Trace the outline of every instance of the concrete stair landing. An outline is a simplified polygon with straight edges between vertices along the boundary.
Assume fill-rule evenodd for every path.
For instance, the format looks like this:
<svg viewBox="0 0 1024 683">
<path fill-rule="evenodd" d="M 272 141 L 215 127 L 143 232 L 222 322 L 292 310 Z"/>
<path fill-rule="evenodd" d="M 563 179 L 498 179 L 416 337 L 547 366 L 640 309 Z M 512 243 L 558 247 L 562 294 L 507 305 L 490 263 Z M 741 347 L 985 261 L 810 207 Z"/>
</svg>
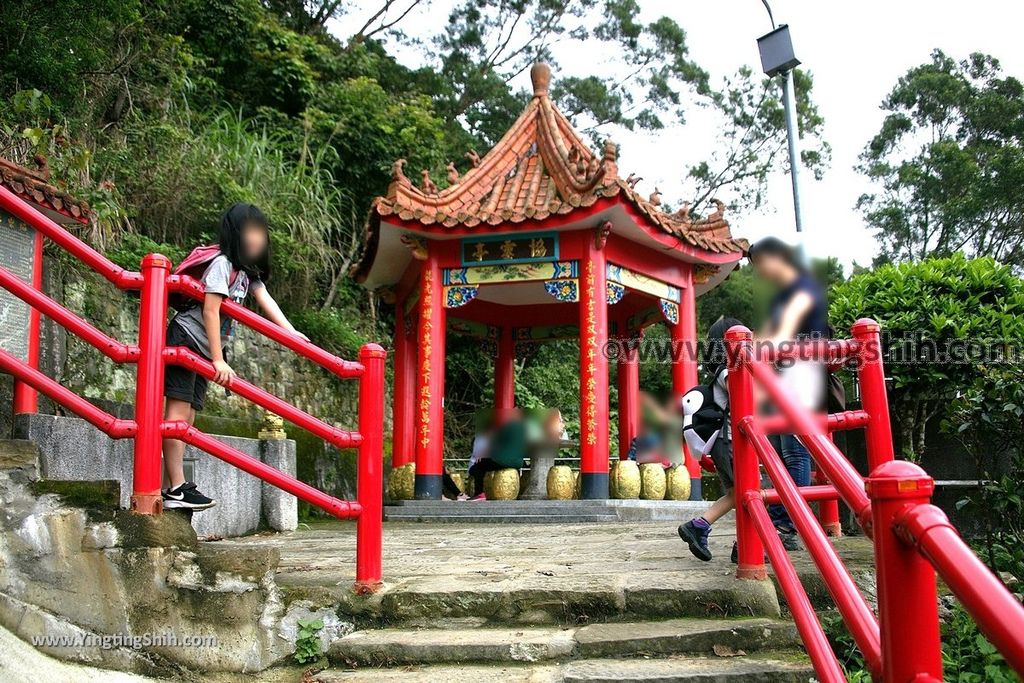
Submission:
<svg viewBox="0 0 1024 683">
<path fill-rule="evenodd" d="M 493 501 L 417 501 L 397 501 L 385 506 L 385 519 L 389 521 L 545 524 L 567 524 L 605 522 L 671 522 L 690 518 L 706 510 L 709 503 L 702 501 L 593 500 L 573 500 L 563 501 L 541 500 Z"/>
</svg>

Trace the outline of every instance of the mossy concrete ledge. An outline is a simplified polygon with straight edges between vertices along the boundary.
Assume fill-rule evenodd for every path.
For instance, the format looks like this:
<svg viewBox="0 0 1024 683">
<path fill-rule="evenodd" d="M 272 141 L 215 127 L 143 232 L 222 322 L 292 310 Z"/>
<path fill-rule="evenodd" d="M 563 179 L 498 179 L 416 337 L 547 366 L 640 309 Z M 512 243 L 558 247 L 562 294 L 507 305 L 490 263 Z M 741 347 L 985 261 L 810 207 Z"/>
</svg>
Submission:
<svg viewBox="0 0 1024 683">
<path fill-rule="evenodd" d="M 262 670 L 293 653 L 298 619 L 314 615 L 332 624 L 323 637 L 339 638 L 351 629 L 331 613 L 318 613 L 299 600 L 286 607 L 275 578 L 280 558 L 276 547 L 239 547 L 199 542 L 186 517 L 168 512 L 158 516 L 140 516 L 118 508 L 120 492 L 116 482 L 24 481 L 17 462 L 12 469 L 0 469 L 0 625 L 47 653 L 62 659 L 149 675 L 201 674 L 205 672 L 252 672 Z"/>
</svg>

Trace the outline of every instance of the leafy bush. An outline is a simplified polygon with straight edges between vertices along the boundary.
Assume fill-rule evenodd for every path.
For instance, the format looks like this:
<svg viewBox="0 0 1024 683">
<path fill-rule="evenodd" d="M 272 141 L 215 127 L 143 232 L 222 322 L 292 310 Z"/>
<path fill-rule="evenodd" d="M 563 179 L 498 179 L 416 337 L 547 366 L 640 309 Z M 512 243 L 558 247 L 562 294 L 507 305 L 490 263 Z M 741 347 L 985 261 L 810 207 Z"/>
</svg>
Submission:
<svg viewBox="0 0 1024 683">
<path fill-rule="evenodd" d="M 983 550 L 990 565 L 996 570 L 1010 573 L 1020 581 L 1024 581 L 1024 434 L 1024 365 L 1001 365 L 984 368 L 975 383 L 954 402 L 950 418 L 943 424 L 947 431 L 955 432 L 967 451 L 974 457 L 979 478 L 982 482 L 980 489 L 959 504 L 967 507 L 983 521 L 985 533 Z"/>
<path fill-rule="evenodd" d="M 308 336 L 312 342 L 331 352 L 344 358 L 355 359 L 361 346 L 370 340 L 354 328 L 350 316 L 336 309 L 326 310 L 302 310 L 292 316 L 292 321 L 296 328 Z"/>
<path fill-rule="evenodd" d="M 948 616 L 942 620 L 941 629 L 943 666 L 945 680 L 961 683 L 1019 683 L 1019 679 L 994 647 L 980 632 L 976 624 L 959 603 L 952 603 Z M 830 611 L 820 616 L 823 628 L 849 683 L 868 683 L 872 680 L 863 657 L 838 612 Z"/>
<path fill-rule="evenodd" d="M 925 427 L 934 416 L 941 416 L 960 391 L 972 385 L 982 368 L 992 358 L 972 357 L 961 359 L 949 353 L 964 343 L 981 344 L 996 340 L 1019 345 L 1024 343 L 1024 284 L 1009 266 L 1001 265 L 988 258 L 968 259 L 958 254 L 950 257 L 879 267 L 833 287 L 830 293 L 830 321 L 838 329 L 848 328 L 857 319 L 864 316 L 872 317 L 882 324 L 888 373 L 896 380 L 890 396 L 897 428 L 897 446 L 906 457 L 916 460 L 924 450 Z"/>
<path fill-rule="evenodd" d="M 187 250 L 179 246 L 166 243 L 158 243 L 147 237 L 129 232 L 116 247 L 107 250 L 106 256 L 122 267 L 132 270 L 138 270 L 142 259 L 146 255 L 152 253 L 160 253 L 169 258 L 173 264 L 179 263 L 187 254 Z"/>
</svg>

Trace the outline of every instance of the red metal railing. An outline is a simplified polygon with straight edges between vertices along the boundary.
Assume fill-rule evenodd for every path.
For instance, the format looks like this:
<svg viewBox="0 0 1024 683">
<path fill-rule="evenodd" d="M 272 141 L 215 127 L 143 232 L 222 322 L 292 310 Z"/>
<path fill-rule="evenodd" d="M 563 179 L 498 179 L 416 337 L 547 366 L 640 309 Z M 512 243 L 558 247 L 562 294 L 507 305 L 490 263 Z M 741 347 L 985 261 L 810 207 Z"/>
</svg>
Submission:
<svg viewBox="0 0 1024 683">
<path fill-rule="evenodd" d="M 379 345 L 369 344 L 360 349 L 359 362 L 346 361 L 292 334 L 259 315 L 231 301 L 224 301 L 220 311 L 344 379 L 359 379 L 358 431 L 346 431 L 328 424 L 238 376 L 223 385 L 235 393 L 305 429 L 338 448 L 358 448 L 357 501 L 341 501 L 227 445 L 184 422 L 165 421 L 162 414 L 164 369 L 167 363 L 183 366 L 210 380 L 215 375 L 212 363 L 183 347 L 164 347 L 169 293 L 176 292 L 202 301 L 204 294 L 201 284 L 190 278 L 170 275 L 171 261 L 157 253 L 145 256 L 139 273 L 121 268 L 0 186 L 0 206 L 121 289 L 141 291 L 138 345 L 128 344 L 115 340 L 41 292 L 37 279 L 30 285 L 0 266 L 0 286 L 117 362 L 137 364 L 135 414 L 132 420 L 116 418 L 37 370 L 38 353 L 24 361 L 0 349 L 0 370 L 11 374 L 19 387 L 15 413 L 35 412 L 37 391 L 80 416 L 111 437 L 135 439 L 132 510 L 143 515 L 161 513 L 162 440 L 166 437 L 182 440 L 341 519 L 356 519 L 357 528 L 356 590 L 370 593 L 379 587 L 381 579 L 383 470 L 384 368 L 386 353 Z M 38 335 L 38 326 L 29 330 L 30 337 Z"/>
<path fill-rule="evenodd" d="M 878 323 L 862 318 L 852 328 L 853 339 L 809 342 L 782 351 L 756 347 L 750 330 L 738 325 L 726 334 L 729 357 L 729 385 L 737 506 L 738 577 L 766 578 L 764 555 L 766 551 L 819 679 L 825 683 L 841 683 L 845 677 L 768 514 L 766 504 L 782 503 L 788 512 L 875 680 L 890 682 L 943 680 L 936 571 L 1014 670 L 1024 676 L 1024 607 L 973 553 L 940 510 L 929 503 L 935 483 L 918 465 L 894 459 Z M 771 362 L 784 358 L 816 359 L 835 369 L 844 359 L 856 359 L 863 409 L 819 417 L 801 408 L 778 379 Z M 809 502 L 841 500 L 848 505 L 874 544 L 878 606 L 877 619 L 812 513 Z M 798 488 L 766 435 L 771 433 L 792 433 L 805 445 L 828 484 Z M 870 476 L 865 480 L 829 438 L 832 431 L 865 428 Z M 777 407 L 778 416 L 755 415 L 754 382 Z M 763 466 L 775 488 L 761 491 L 759 467 Z"/>
</svg>

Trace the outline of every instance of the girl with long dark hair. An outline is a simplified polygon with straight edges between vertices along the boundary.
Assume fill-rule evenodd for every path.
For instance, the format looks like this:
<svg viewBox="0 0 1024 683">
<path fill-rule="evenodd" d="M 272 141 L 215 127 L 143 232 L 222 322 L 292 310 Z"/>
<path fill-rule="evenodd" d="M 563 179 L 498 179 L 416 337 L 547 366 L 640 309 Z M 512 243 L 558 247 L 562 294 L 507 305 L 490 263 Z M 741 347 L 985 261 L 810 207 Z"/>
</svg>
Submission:
<svg viewBox="0 0 1024 683">
<path fill-rule="evenodd" d="M 266 283 L 270 276 L 270 246 L 267 220 L 261 210 L 250 204 L 236 203 L 224 213 L 220 224 L 218 249 L 207 248 L 209 259 L 201 255 L 197 263 L 206 266 L 201 278 L 205 293 L 203 303 L 195 302 L 181 310 L 168 324 L 166 345 L 186 347 L 210 360 L 217 371 L 213 381 L 223 384 L 236 375 L 228 362 L 227 344 L 233 333 L 233 321 L 220 313 L 221 304 L 226 297 L 240 304 L 250 293 L 267 318 L 278 325 L 305 339 L 291 324 L 267 290 Z M 168 364 L 165 373 L 165 419 L 193 423 L 197 412 L 202 410 L 208 386 L 206 379 L 188 369 Z M 185 443 L 175 439 L 165 439 L 163 443 L 164 468 L 169 485 L 162 493 L 164 508 L 206 509 L 216 504 L 214 500 L 202 494 L 194 483 L 185 481 L 183 462 Z"/>
</svg>

